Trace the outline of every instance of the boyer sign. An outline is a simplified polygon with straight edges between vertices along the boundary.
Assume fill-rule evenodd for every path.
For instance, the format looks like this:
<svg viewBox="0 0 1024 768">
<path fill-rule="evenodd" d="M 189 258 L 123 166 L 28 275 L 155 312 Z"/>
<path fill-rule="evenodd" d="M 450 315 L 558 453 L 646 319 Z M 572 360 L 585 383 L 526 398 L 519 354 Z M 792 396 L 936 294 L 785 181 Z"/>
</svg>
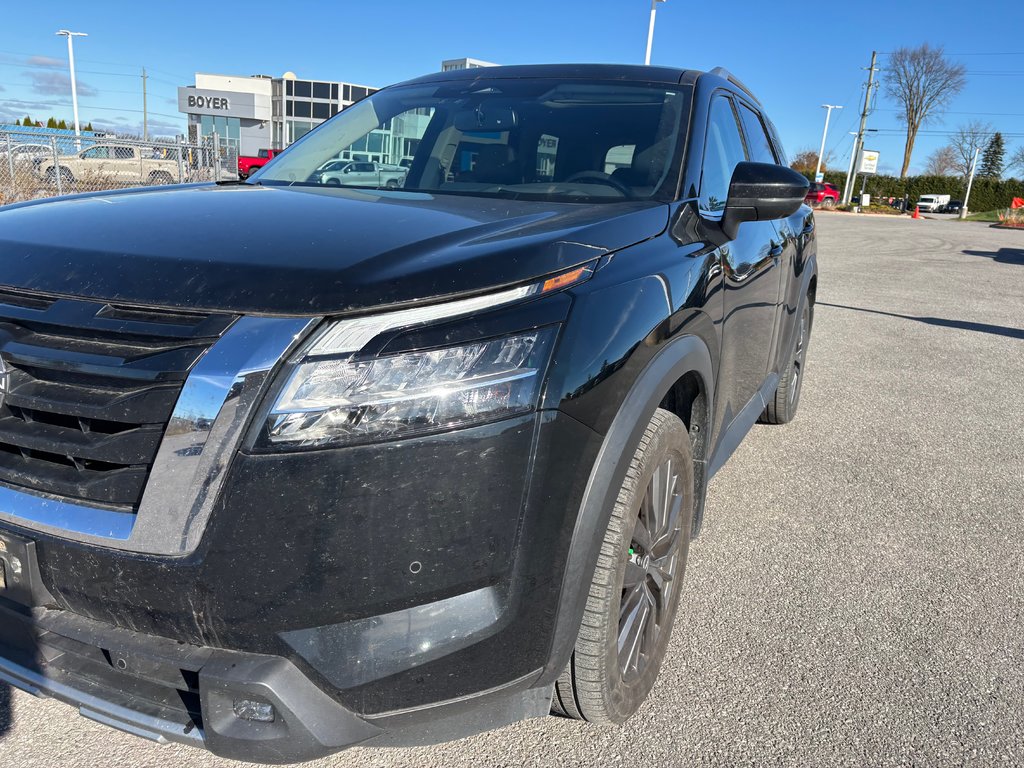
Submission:
<svg viewBox="0 0 1024 768">
<path fill-rule="evenodd" d="M 209 115 L 245 118 L 256 118 L 255 94 L 250 93 L 234 92 L 202 89 L 187 87 L 178 87 L 178 108 L 180 112 L 187 114 Z"/>
</svg>

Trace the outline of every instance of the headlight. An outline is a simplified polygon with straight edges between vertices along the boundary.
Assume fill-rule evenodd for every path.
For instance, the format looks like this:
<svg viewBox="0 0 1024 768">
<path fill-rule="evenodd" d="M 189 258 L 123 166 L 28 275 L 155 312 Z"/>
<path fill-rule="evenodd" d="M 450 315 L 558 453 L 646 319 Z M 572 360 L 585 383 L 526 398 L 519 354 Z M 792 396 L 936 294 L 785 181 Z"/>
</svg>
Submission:
<svg viewBox="0 0 1024 768">
<path fill-rule="evenodd" d="M 331 358 L 315 359 L 316 350 L 337 330 L 329 327 L 294 369 L 268 416 L 265 435 L 272 445 L 303 447 L 371 442 L 426 433 L 495 420 L 530 411 L 536 407 L 543 372 L 551 352 L 555 329 L 548 327 L 498 339 L 484 340 L 453 347 L 405 353 L 360 360 Z"/>
</svg>

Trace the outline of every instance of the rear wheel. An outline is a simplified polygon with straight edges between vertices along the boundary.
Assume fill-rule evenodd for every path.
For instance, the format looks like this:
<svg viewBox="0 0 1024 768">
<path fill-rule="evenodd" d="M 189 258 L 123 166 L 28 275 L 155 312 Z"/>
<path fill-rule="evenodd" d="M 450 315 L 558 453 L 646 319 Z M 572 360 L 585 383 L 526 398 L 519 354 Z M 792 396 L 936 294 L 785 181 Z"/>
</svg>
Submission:
<svg viewBox="0 0 1024 768">
<path fill-rule="evenodd" d="M 834 207 L 836 203 L 835 198 L 829 197 L 825 197 L 821 204 L 823 208 L 830 209 Z"/>
<path fill-rule="evenodd" d="M 557 682 L 553 708 L 557 714 L 598 723 L 622 723 L 638 709 L 652 689 L 665 656 L 678 604 L 689 546 L 694 504 L 693 461 L 688 433 L 680 418 L 661 408 L 655 412 L 630 463 L 605 534 L 576 645 L 569 664 Z"/>
<path fill-rule="evenodd" d="M 783 424 L 792 421 L 797 411 L 804 374 L 807 350 L 813 319 L 813 304 L 810 295 L 805 298 L 801 311 L 796 343 L 788 364 L 781 377 L 780 382 L 773 397 L 769 402 L 761 418 L 762 423 Z"/>
<path fill-rule="evenodd" d="M 324 183 L 329 186 L 340 186 L 341 184 L 340 180 L 332 177 L 327 179 Z"/>
<path fill-rule="evenodd" d="M 165 185 L 173 183 L 173 178 L 169 173 L 162 171 L 153 171 L 149 177 L 149 184 L 153 186 L 158 185 Z"/>
</svg>

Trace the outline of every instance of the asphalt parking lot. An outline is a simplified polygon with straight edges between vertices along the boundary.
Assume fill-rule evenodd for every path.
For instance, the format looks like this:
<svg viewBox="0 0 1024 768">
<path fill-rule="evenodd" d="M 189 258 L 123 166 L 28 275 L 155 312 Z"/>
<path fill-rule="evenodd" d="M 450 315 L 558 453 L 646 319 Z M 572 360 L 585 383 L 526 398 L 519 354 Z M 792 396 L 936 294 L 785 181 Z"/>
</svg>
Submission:
<svg viewBox="0 0 1024 768">
<path fill-rule="evenodd" d="M 757 426 L 711 486 L 705 530 L 691 551 L 686 590 L 661 680 L 638 716 L 621 729 L 597 728 L 557 718 L 535 720 L 460 742 L 416 750 L 352 750 L 315 766 L 656 766 L 758 764 L 805 765 L 1024 764 L 1024 357 L 1024 232 L 996 230 L 982 224 L 828 214 L 819 216 L 820 277 L 815 321 L 799 417 L 787 427 Z M 183 747 L 157 747 L 81 719 L 66 706 L 0 690 L 0 766 L 134 767 L 235 765 Z"/>
</svg>

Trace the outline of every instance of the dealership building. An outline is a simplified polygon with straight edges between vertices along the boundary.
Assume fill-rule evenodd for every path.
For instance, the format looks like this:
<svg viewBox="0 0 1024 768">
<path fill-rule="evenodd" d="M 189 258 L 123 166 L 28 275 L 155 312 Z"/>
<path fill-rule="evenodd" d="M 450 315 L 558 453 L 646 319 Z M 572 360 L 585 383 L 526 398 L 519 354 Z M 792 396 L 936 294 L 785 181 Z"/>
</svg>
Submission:
<svg viewBox="0 0 1024 768">
<path fill-rule="evenodd" d="M 289 72 L 278 78 L 262 75 L 238 76 L 195 73 L 195 85 L 178 87 L 178 109 L 187 116 L 190 140 L 215 135 L 241 155 L 255 155 L 261 148 L 280 148 L 290 144 L 339 111 L 377 91 L 373 87 L 342 82 L 303 80 Z"/>
<path fill-rule="evenodd" d="M 277 79 L 266 75 L 240 76 L 195 73 L 195 84 L 178 88 L 178 110 L 187 116 L 189 139 L 194 141 L 215 135 L 239 154 L 253 156 L 261 149 L 286 147 L 335 114 L 378 90 L 374 87 L 343 82 L 299 79 L 293 72 L 287 72 Z M 410 156 L 429 116 L 411 114 L 403 116 L 383 130 L 371 132 L 362 145 L 342 153 L 346 158 L 398 163 Z M 441 63 L 441 71 L 479 68 L 496 65 L 477 58 L 447 59 Z"/>
</svg>

